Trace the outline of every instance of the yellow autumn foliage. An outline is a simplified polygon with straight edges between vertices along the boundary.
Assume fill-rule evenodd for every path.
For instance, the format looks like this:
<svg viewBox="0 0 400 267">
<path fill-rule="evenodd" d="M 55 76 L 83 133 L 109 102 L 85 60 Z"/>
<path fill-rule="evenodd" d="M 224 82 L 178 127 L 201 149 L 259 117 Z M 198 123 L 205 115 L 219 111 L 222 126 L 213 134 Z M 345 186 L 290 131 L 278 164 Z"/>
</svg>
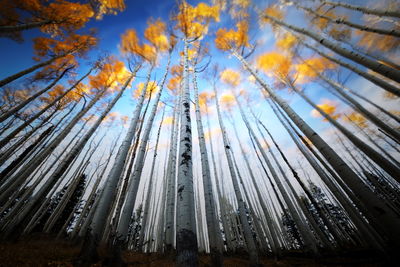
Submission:
<svg viewBox="0 0 400 267">
<path fill-rule="evenodd" d="M 112 90 L 118 89 L 118 87 L 122 85 L 129 78 L 131 74 L 125 66 L 124 62 L 114 59 L 110 59 L 109 63 L 104 64 L 101 70 L 97 75 L 93 75 L 89 76 L 89 81 L 90 87 L 99 90 L 103 88 L 109 88 Z"/>
<path fill-rule="evenodd" d="M 121 42 L 120 49 L 123 55 L 124 54 L 131 54 L 139 56 L 148 61 L 151 63 L 155 63 L 157 56 L 156 48 L 154 46 L 147 44 L 143 44 L 142 46 L 139 42 L 139 39 L 135 30 L 133 29 L 128 29 L 121 37 Z"/>
<path fill-rule="evenodd" d="M 168 51 L 169 47 L 169 41 L 167 36 L 165 35 L 166 27 L 165 23 L 163 22 L 159 19 L 155 20 L 157 21 L 151 21 L 148 26 L 145 30 L 144 33 L 144 37 L 156 48 L 160 51 L 163 52 Z"/>
<path fill-rule="evenodd" d="M 155 81 L 149 81 L 149 82 L 146 89 L 145 98 L 149 98 L 151 94 L 153 96 L 158 92 L 159 88 L 159 87 Z M 143 90 L 145 84 L 141 82 L 137 85 L 137 89 L 133 92 L 133 98 L 137 99 L 138 98 L 139 98 Z"/>
<path fill-rule="evenodd" d="M 350 121 L 354 123 L 359 126 L 359 127 L 364 129 L 365 128 L 367 127 L 367 120 L 360 114 L 356 112 L 353 112 L 351 113 L 345 117 L 346 122 L 347 121 Z"/>
<path fill-rule="evenodd" d="M 230 93 L 225 93 L 221 95 L 220 99 L 222 106 L 228 109 L 229 111 L 233 106 L 234 108 L 235 102 L 235 97 Z"/>
<path fill-rule="evenodd" d="M 282 38 L 278 39 L 276 43 L 276 47 L 284 51 L 290 50 L 296 43 L 297 42 L 297 38 L 292 34 L 288 32 L 284 34 Z"/>
<path fill-rule="evenodd" d="M 234 87 L 238 86 L 240 82 L 241 76 L 240 78 L 240 73 L 232 69 L 225 69 L 220 75 L 220 79 L 224 82 Z"/>
<path fill-rule="evenodd" d="M 178 29 L 188 38 L 196 38 L 201 36 L 207 32 L 208 28 L 208 24 L 210 20 L 219 21 L 219 10 L 217 6 L 210 6 L 206 4 L 201 2 L 195 7 L 189 4 L 184 0 L 179 6 L 179 13 L 173 19 L 177 21 L 176 28 Z"/>
<path fill-rule="evenodd" d="M 291 60 L 287 57 L 280 53 L 276 52 L 272 52 L 266 53 L 262 55 L 257 58 L 257 66 L 264 71 L 266 75 L 273 77 L 273 76 L 277 76 L 281 78 L 286 78 L 289 74 L 289 73 L 291 66 Z"/>
<path fill-rule="evenodd" d="M 279 8 L 277 5 L 271 5 L 264 10 L 263 14 L 270 16 L 279 20 L 282 20 L 284 17 L 284 13 Z M 261 22 L 262 23 L 270 23 L 272 22 L 271 19 L 267 18 L 263 16 L 262 15 Z"/>
<path fill-rule="evenodd" d="M 220 28 L 216 33 L 215 44 L 218 49 L 226 51 L 226 50 L 235 49 L 242 47 L 247 47 L 249 46 L 248 39 L 248 22 L 244 20 L 240 21 L 236 25 L 237 30 L 236 31 L 232 29 L 228 30 L 225 28 Z"/>
<path fill-rule="evenodd" d="M 339 114 L 335 114 L 337 109 L 337 103 L 328 99 L 323 99 L 321 104 L 319 104 L 316 106 L 322 110 L 322 111 L 330 116 L 335 120 L 341 117 L 341 115 Z M 315 118 L 322 117 L 322 115 L 315 109 L 314 108 L 311 112 L 311 116 Z M 325 118 L 324 121 L 327 121 Z"/>
<path fill-rule="evenodd" d="M 297 77 L 296 82 L 300 83 L 304 83 L 309 82 L 318 77 L 318 73 L 322 73 L 326 70 L 333 69 L 337 68 L 337 65 L 325 58 L 319 57 L 314 57 L 303 61 L 305 62 L 298 64 L 294 67 L 297 73 Z"/>
</svg>

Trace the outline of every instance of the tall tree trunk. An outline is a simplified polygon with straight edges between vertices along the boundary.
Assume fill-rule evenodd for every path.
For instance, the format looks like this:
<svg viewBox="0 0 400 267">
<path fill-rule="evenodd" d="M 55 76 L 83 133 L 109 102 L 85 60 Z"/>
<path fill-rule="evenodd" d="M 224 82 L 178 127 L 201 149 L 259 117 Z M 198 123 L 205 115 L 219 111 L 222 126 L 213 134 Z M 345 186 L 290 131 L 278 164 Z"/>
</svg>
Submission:
<svg viewBox="0 0 400 267">
<path fill-rule="evenodd" d="M 244 199 L 240 190 L 238 178 L 235 171 L 234 166 L 233 160 L 230 151 L 231 147 L 226 134 L 226 130 L 222 118 L 219 103 L 217 90 L 215 86 L 213 86 L 214 91 L 219 124 L 221 129 L 223 141 L 224 149 L 226 156 L 233 185 L 239 211 L 239 215 L 241 226 L 243 227 L 245 242 L 250 258 L 250 266 L 259 266 L 259 261 L 257 248 L 251 231 L 249 222 L 246 215 L 246 211 Z"/>
<path fill-rule="evenodd" d="M 188 41 L 186 37 L 184 39 L 184 59 L 183 82 L 183 86 L 181 108 L 180 138 L 179 145 L 177 195 L 176 237 L 177 261 L 177 266 L 198 266 L 198 254 L 196 230 L 195 208 L 192 163 L 192 133 L 190 111 L 189 69 L 188 54 Z"/>
<path fill-rule="evenodd" d="M 198 136 L 199 140 L 201 163 L 202 176 L 204 191 L 204 195 L 206 215 L 206 222 L 209 242 L 210 248 L 210 252 L 213 266 L 221 266 L 222 262 L 220 247 L 217 243 L 222 239 L 218 236 L 220 235 L 219 228 L 219 223 L 217 219 L 215 203 L 212 185 L 210 168 L 208 158 L 208 154 L 206 146 L 203 126 L 201 117 L 200 108 L 199 97 L 198 93 L 197 76 L 195 69 L 193 72 L 193 85 L 194 89 L 195 109 L 196 120 Z"/>
<path fill-rule="evenodd" d="M 400 83 L 400 71 L 392 68 L 368 58 L 360 54 L 342 47 L 327 39 L 315 33 L 305 29 L 287 23 L 272 16 L 265 14 L 263 14 L 264 17 L 281 26 L 288 29 L 304 35 L 309 37 L 313 39 L 317 42 L 335 52 L 338 54 L 366 67 L 388 78 Z"/>
<path fill-rule="evenodd" d="M 362 151 L 369 157 L 384 170 L 393 177 L 396 181 L 400 182 L 400 168 L 399 168 L 384 157 L 383 156 L 361 140 L 340 124 L 310 100 L 303 92 L 299 90 L 289 81 L 288 84 L 292 90 L 299 94 L 301 97 L 315 109 L 326 119 L 333 125 L 342 133 L 356 146 Z"/>
<path fill-rule="evenodd" d="M 10 133 L 10 134 L 3 138 L 0 142 L 0 148 L 1 148 L 9 142 L 21 131 L 31 123 L 38 118 L 48 110 L 55 105 L 64 97 L 70 92 L 74 89 L 75 89 L 77 85 L 91 73 L 93 69 L 91 69 L 68 89 L 63 93 L 57 97 L 50 103 L 47 105 L 33 116 L 28 119 Z"/>
<path fill-rule="evenodd" d="M 169 70 L 170 58 L 170 54 L 167 65 L 165 73 L 159 87 L 151 112 L 144 130 L 141 142 L 139 146 L 138 153 L 135 157 L 135 164 L 132 172 L 129 177 L 129 182 L 125 199 L 125 204 L 123 207 L 117 228 L 116 233 L 117 242 L 121 245 L 127 242 L 128 232 L 135 203 L 145 161 L 145 154 L 154 120 L 156 115 L 157 109 L 163 90 L 164 84 Z"/>
<path fill-rule="evenodd" d="M 343 7 L 348 9 L 357 11 L 361 12 L 365 14 L 369 14 L 379 16 L 384 16 L 395 17 L 400 18 L 400 12 L 396 10 L 381 10 L 376 8 L 374 9 L 361 6 L 354 5 L 342 2 L 331 1 L 325 0 L 319 0 L 322 4 L 327 4 L 335 8 L 336 7 Z"/>
<path fill-rule="evenodd" d="M 358 197 L 367 208 L 357 206 L 374 225 L 378 226 L 379 230 L 387 233 L 388 237 L 395 246 L 400 245 L 400 229 L 396 225 L 400 223 L 398 218 L 389 210 L 386 207 L 368 187 L 362 182 L 358 176 L 341 158 L 300 116 L 281 98 L 258 76 L 244 59 L 237 53 L 233 51 L 234 56 L 238 58 L 246 69 L 250 72 L 265 91 L 267 91 L 272 99 L 281 107 L 299 128 L 315 146 L 340 176 L 347 185 L 355 192 L 356 192 Z"/>
<path fill-rule="evenodd" d="M 66 73 L 70 70 L 74 68 L 74 66 L 71 67 L 67 68 L 58 76 L 58 77 L 54 79 L 52 83 L 51 83 L 46 87 L 44 89 L 40 90 L 17 105 L 6 112 L 0 116 L 0 123 L 4 121 L 10 117 L 11 116 L 15 114 L 22 109 L 28 104 L 34 100 L 39 96 L 49 90 L 59 82 Z"/>
<path fill-rule="evenodd" d="M 356 66 L 353 65 L 345 62 L 344 61 L 329 55 L 326 53 L 315 47 L 304 42 L 298 38 L 298 40 L 301 44 L 310 49 L 314 51 L 323 57 L 343 67 L 348 69 L 361 76 L 367 80 L 371 82 L 385 90 L 396 95 L 396 96 L 400 96 L 400 91 L 398 87 L 387 82 L 372 74 L 367 72 L 367 71 L 362 70 Z"/>
<path fill-rule="evenodd" d="M 97 256 L 97 246 L 98 246 L 105 228 L 108 216 L 116 195 L 116 189 L 122 174 L 129 149 L 134 138 L 142 107 L 144 101 L 152 70 L 154 66 L 150 65 L 145 84 L 144 86 L 135 108 L 128 131 L 123 141 L 118 150 L 113 166 L 108 175 L 102 192 L 99 198 L 99 201 L 90 224 L 90 231 L 86 234 L 88 235 L 85 240 L 85 245 L 82 249 L 81 254 L 85 262 L 92 262 Z"/>
<path fill-rule="evenodd" d="M 50 64 L 56 60 L 63 57 L 67 55 L 68 54 L 64 54 L 64 55 L 55 56 L 48 60 L 37 64 L 31 67 L 12 75 L 7 77 L 2 80 L 0 80 L 0 87 L 2 87 L 25 75 L 30 73 L 42 67 L 46 66 Z"/>
<path fill-rule="evenodd" d="M 311 14 L 319 18 L 321 18 L 333 24 L 344 25 L 348 26 L 355 29 L 362 31 L 370 32 L 379 34 L 393 36 L 399 38 L 400 36 L 400 32 L 396 31 L 395 29 L 389 30 L 370 27 L 351 22 L 347 20 L 342 17 L 340 17 L 333 19 L 330 17 L 319 13 L 310 8 L 302 6 L 295 1 L 291 2 L 298 8 L 303 10 L 310 14 Z"/>
</svg>

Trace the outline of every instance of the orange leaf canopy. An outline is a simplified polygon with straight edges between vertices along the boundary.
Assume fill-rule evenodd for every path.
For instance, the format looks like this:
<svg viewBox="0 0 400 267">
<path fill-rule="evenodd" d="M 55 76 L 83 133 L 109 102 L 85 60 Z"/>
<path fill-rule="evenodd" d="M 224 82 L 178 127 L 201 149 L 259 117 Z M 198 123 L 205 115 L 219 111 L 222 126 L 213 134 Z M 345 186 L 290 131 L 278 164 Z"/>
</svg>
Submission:
<svg viewBox="0 0 400 267">
<path fill-rule="evenodd" d="M 280 53 L 276 52 L 270 52 L 262 55 L 258 57 L 257 62 L 257 66 L 264 71 L 266 75 L 281 78 L 286 78 L 289 74 L 289 73 L 291 66 L 291 60 L 287 57 Z"/>
<path fill-rule="evenodd" d="M 139 42 L 139 39 L 135 30 L 133 29 L 128 29 L 121 37 L 121 42 L 120 49 L 123 54 L 130 54 L 137 55 L 151 63 L 155 63 L 157 56 L 156 48 L 154 46 L 146 44 L 141 45 Z"/>
<path fill-rule="evenodd" d="M 321 104 L 318 104 L 317 107 L 330 116 L 334 119 L 336 120 L 336 119 L 340 118 L 341 115 L 339 114 L 335 114 L 337 109 L 337 103 L 336 103 L 333 101 L 327 99 L 323 99 Z M 316 118 L 323 116 L 315 109 L 314 108 L 311 112 L 311 115 Z M 325 118 L 324 121 L 327 121 Z"/>
<path fill-rule="evenodd" d="M 228 30 L 226 28 L 222 28 L 217 31 L 216 34 L 215 44 L 218 49 L 226 51 L 227 50 L 235 49 L 245 46 L 243 47 L 247 47 L 249 46 L 248 39 L 248 22 L 244 20 L 240 21 L 236 25 L 237 30 L 236 31 L 232 29 Z"/>
<path fill-rule="evenodd" d="M 207 32 L 208 27 L 208 23 L 212 20 L 219 21 L 219 8 L 216 6 L 210 6 L 204 3 L 200 3 L 195 7 L 192 6 L 185 1 L 183 1 L 179 6 L 179 12 L 174 19 L 177 21 L 176 28 L 180 30 L 187 38 L 196 38 L 201 36 Z"/>
<path fill-rule="evenodd" d="M 318 73 L 321 73 L 326 70 L 331 69 L 335 69 L 337 66 L 326 58 L 317 57 L 313 57 L 304 61 L 304 62 L 295 66 L 295 70 L 297 71 L 297 77 L 296 81 L 299 83 L 305 83 L 313 80 L 318 77 Z"/>
<path fill-rule="evenodd" d="M 241 78 L 239 73 L 238 72 L 231 69 L 225 69 L 220 75 L 221 80 L 226 83 L 234 87 L 238 86 Z"/>
<path fill-rule="evenodd" d="M 166 27 L 165 23 L 159 19 L 157 20 L 149 23 L 149 25 L 146 29 L 144 33 L 145 38 L 156 48 L 160 51 L 163 52 L 167 51 L 170 47 L 168 39 L 166 35 L 165 36 Z"/>
<path fill-rule="evenodd" d="M 149 95 L 154 95 L 159 89 L 157 82 L 153 81 L 149 81 L 149 82 L 147 85 L 145 96 L 145 98 L 149 98 L 151 96 Z M 137 99 L 138 97 L 139 99 L 140 95 L 142 92 L 145 84 L 141 82 L 137 85 L 137 89 L 133 92 L 133 98 Z"/>
<path fill-rule="evenodd" d="M 102 90 L 104 88 L 109 88 L 112 90 L 116 90 L 120 86 L 125 83 L 131 74 L 127 69 L 122 61 L 111 58 L 109 62 L 103 65 L 102 69 L 97 75 L 93 76 L 89 76 L 89 83 L 92 89 Z"/>
</svg>

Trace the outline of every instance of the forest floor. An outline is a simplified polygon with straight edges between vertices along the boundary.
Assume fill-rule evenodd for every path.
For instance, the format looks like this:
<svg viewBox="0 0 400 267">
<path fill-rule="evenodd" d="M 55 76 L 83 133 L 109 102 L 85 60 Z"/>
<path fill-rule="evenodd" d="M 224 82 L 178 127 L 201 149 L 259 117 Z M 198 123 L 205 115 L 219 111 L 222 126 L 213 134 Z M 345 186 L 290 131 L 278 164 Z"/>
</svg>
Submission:
<svg viewBox="0 0 400 267">
<path fill-rule="evenodd" d="M 73 263 L 79 253 L 79 247 L 63 241 L 57 241 L 47 238 L 34 239 L 30 238 L 16 242 L 6 242 L 0 243 L 0 266 L 10 267 L 23 266 L 51 266 L 55 267 L 68 266 L 73 266 Z M 260 258 L 264 266 L 284 267 L 289 266 L 305 266 L 309 267 L 324 266 L 357 266 L 362 267 L 393 266 L 372 253 L 364 251 L 354 251 L 345 255 L 331 256 L 326 256 L 316 259 L 293 253 L 285 256 L 278 260 L 266 257 Z M 126 252 L 123 257 L 128 266 L 152 266 L 163 267 L 174 266 L 174 257 L 171 255 L 165 255 L 157 253 L 148 254 L 132 252 Z M 247 256 L 243 255 L 224 255 L 224 266 L 248 266 Z M 208 255 L 200 255 L 200 266 L 208 266 L 211 260 Z M 92 266 L 106 266 L 103 259 L 103 264 L 99 263 Z"/>
</svg>

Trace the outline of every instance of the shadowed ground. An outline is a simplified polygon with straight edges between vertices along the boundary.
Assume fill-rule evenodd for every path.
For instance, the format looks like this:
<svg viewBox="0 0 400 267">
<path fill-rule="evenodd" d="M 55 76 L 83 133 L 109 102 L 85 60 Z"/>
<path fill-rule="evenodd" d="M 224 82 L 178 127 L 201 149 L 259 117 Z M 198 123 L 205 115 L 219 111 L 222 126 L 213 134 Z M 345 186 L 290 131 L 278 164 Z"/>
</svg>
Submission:
<svg viewBox="0 0 400 267">
<path fill-rule="evenodd" d="M 64 241 L 58 241 L 48 237 L 33 237 L 12 243 L 8 242 L 0 243 L 0 266 L 73 266 L 73 263 L 80 250 L 79 246 L 74 245 Z M 278 260 L 262 256 L 261 260 L 264 266 L 352 266 L 364 266 L 368 267 L 383 266 L 390 266 L 390 264 L 384 261 L 381 257 L 370 251 L 349 251 L 345 254 L 339 255 L 326 255 L 318 259 L 312 259 L 298 252 L 294 252 L 288 253 Z M 165 255 L 157 253 L 146 254 L 134 252 L 125 252 L 123 256 L 125 262 L 130 266 L 152 266 L 163 267 L 174 266 L 174 255 Z M 247 266 L 249 262 L 247 260 L 247 255 L 234 254 L 236 255 L 224 255 L 224 266 L 234 267 Z M 104 249 L 99 251 L 102 261 L 92 266 L 107 266 L 108 256 Z M 200 255 L 200 266 L 209 266 L 211 259 L 208 255 Z"/>
</svg>

